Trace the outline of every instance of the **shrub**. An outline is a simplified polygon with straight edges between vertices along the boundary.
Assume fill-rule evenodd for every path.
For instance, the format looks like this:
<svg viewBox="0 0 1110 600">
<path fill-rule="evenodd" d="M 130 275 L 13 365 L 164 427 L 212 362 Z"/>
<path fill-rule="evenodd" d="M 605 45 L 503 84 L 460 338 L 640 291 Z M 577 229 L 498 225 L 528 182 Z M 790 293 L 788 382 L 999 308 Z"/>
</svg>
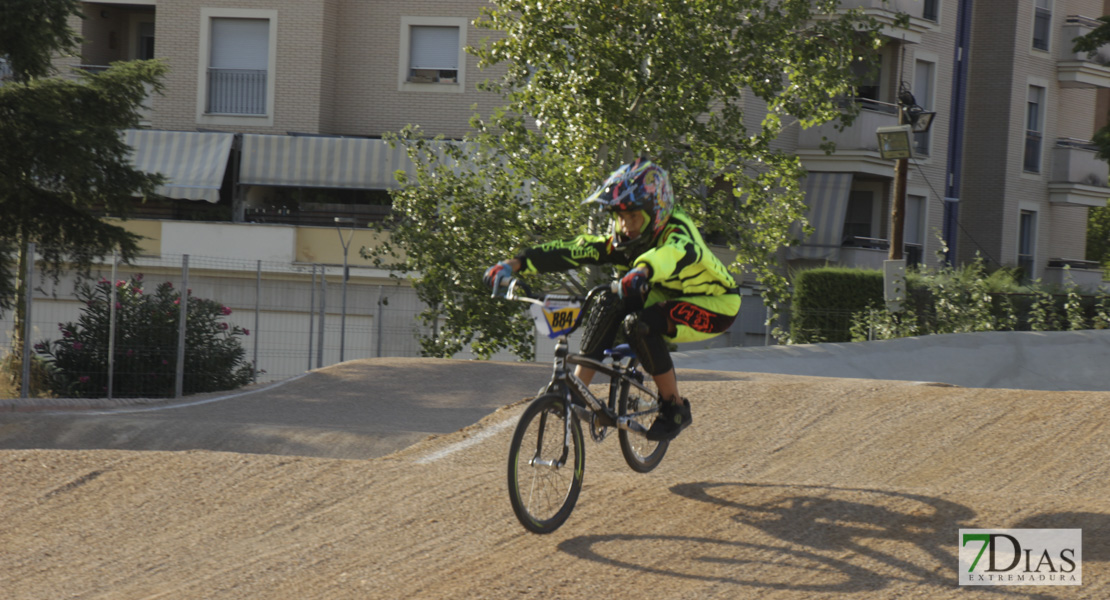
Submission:
<svg viewBox="0 0 1110 600">
<path fill-rule="evenodd" d="M 119 397 L 165 397 L 174 395 L 181 296 L 169 282 L 160 284 L 153 295 L 143 294 L 142 275 L 115 283 L 116 342 L 114 348 L 113 395 Z M 108 358 L 112 282 L 102 279 L 97 284 L 80 286 L 76 295 L 85 305 L 77 322 L 60 323 L 61 339 L 36 343 L 35 350 L 47 360 L 51 369 L 50 385 L 55 394 L 66 396 L 101 397 L 108 392 Z M 247 384 L 253 379 L 253 367 L 246 361 L 240 338 L 249 334 L 248 330 L 228 324 L 224 319 L 232 310 L 215 301 L 193 297 L 187 293 L 186 329 L 183 392 L 189 394 L 231 389 Z"/>
<path fill-rule="evenodd" d="M 792 304 L 791 341 L 795 343 L 838 342 L 851 341 L 850 324 L 853 315 L 883 301 L 883 276 L 881 272 L 842 268 L 825 267 L 804 271 L 797 274 L 794 280 L 794 292 Z"/>
</svg>

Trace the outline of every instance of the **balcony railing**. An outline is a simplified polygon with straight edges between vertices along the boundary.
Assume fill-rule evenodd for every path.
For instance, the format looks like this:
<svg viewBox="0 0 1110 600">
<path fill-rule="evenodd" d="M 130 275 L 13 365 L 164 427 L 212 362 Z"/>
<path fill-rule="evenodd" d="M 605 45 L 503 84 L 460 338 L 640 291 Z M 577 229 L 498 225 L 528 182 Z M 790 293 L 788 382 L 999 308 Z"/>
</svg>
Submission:
<svg viewBox="0 0 1110 600">
<path fill-rule="evenodd" d="M 909 14 L 912 17 L 923 18 L 925 11 L 925 3 L 919 0 L 841 0 L 841 7 L 849 9 L 852 8 L 875 9 Z M 931 9 L 934 14 L 934 20 L 936 11 L 935 2 Z"/>
<path fill-rule="evenodd" d="M 1061 28 L 1060 52 L 1058 63 L 1058 79 L 1064 88 L 1110 88 L 1110 44 L 1101 46 L 1091 57 L 1085 52 L 1073 52 L 1074 40 L 1089 33 L 1101 25 L 1100 21 L 1089 17 L 1074 15 L 1068 15 Z"/>
<path fill-rule="evenodd" d="M 208 68 L 208 99 L 207 114 L 233 114 L 262 115 L 266 114 L 267 70 L 261 70 Z"/>
<path fill-rule="evenodd" d="M 1053 151 L 1053 159 L 1052 182 L 1063 182 L 1104 188 L 1109 187 L 1110 167 L 1107 162 L 1098 158 L 1097 153 L 1097 147 L 1085 140 L 1079 140 L 1068 138 L 1058 139 Z"/>
<path fill-rule="evenodd" d="M 866 99 L 856 99 L 861 109 L 853 124 L 838 132 L 835 125 L 830 123 L 803 130 L 799 134 L 799 146 L 803 148 L 819 148 L 824 141 L 835 142 L 837 151 L 850 150 L 871 150 L 877 153 L 879 149 L 876 128 L 897 125 L 897 105 Z"/>
</svg>

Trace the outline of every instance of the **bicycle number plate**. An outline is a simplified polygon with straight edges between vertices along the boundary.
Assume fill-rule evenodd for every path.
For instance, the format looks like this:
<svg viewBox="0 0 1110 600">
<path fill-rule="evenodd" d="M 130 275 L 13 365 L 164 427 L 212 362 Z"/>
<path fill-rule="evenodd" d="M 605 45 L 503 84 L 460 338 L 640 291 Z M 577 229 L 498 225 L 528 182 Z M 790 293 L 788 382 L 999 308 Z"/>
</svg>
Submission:
<svg viewBox="0 0 1110 600">
<path fill-rule="evenodd" d="M 578 317 L 581 307 L 579 302 L 563 300 L 545 300 L 543 306 L 532 304 L 530 309 L 538 329 L 549 337 L 553 339 L 565 334 L 572 329 Z"/>
</svg>

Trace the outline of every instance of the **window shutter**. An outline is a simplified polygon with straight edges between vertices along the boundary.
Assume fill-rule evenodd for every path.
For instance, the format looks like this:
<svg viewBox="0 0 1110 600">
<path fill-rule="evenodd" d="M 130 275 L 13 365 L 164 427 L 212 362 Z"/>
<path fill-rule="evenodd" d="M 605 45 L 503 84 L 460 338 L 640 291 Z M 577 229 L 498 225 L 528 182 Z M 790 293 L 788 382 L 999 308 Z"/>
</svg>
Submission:
<svg viewBox="0 0 1110 600">
<path fill-rule="evenodd" d="M 459 27 L 429 26 L 413 26 L 410 31 L 410 69 L 458 70 L 459 36 Z"/>
<path fill-rule="evenodd" d="M 218 69 L 234 69 L 267 70 L 269 49 L 269 21 L 265 19 L 247 19 L 213 18 L 211 24 L 211 67 Z"/>
</svg>

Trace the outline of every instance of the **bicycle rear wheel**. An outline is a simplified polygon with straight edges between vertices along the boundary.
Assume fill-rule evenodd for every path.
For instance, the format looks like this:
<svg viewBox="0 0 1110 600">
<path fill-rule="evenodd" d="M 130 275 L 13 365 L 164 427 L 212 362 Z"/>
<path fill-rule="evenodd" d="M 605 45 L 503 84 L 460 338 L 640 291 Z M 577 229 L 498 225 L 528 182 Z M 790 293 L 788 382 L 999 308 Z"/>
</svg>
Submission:
<svg viewBox="0 0 1110 600">
<path fill-rule="evenodd" d="M 641 433 L 620 429 L 618 436 L 622 453 L 627 463 L 633 470 L 643 473 L 653 470 L 662 460 L 669 446 L 669 441 L 650 441 Z M 618 404 L 618 415 L 622 416 L 644 412 L 658 407 L 658 391 L 650 377 L 643 385 L 655 392 L 655 398 L 630 384 L 627 390 L 622 390 Z M 632 419 L 646 430 L 650 427 L 659 414 L 657 410 Z"/>
<path fill-rule="evenodd" d="M 583 437 L 579 421 L 566 408 L 566 399 L 558 394 L 545 394 L 530 403 L 520 418 L 511 442 L 508 465 L 508 487 L 513 510 L 521 524 L 530 531 L 540 534 L 551 533 L 564 523 L 575 506 L 582 484 L 585 458 Z"/>
</svg>

